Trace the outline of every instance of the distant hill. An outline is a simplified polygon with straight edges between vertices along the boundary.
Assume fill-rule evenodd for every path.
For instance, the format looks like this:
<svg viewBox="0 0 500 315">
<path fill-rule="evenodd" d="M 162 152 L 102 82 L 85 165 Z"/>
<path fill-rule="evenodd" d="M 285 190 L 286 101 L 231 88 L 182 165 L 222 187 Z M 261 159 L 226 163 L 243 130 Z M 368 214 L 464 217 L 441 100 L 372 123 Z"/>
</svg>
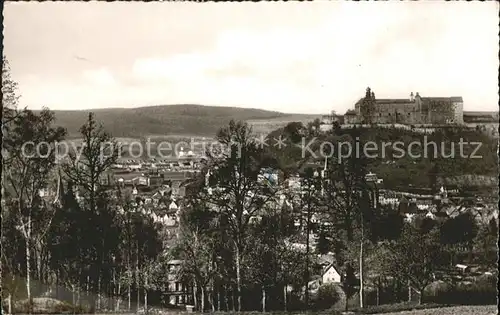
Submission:
<svg viewBox="0 0 500 315">
<path fill-rule="evenodd" d="M 116 137 L 127 137 L 134 138 L 154 135 L 159 136 L 178 135 L 207 136 L 212 137 L 219 129 L 227 124 L 231 119 L 247 121 L 252 125 L 257 133 L 268 132 L 281 127 L 292 121 L 308 121 L 320 116 L 312 115 L 290 114 L 266 110 L 246 108 L 193 105 L 162 105 L 136 108 L 113 108 L 89 110 L 55 110 L 56 124 L 67 129 L 69 138 L 79 137 L 79 128 L 86 120 L 90 111 L 95 113 L 96 120 L 103 124 L 104 128 Z"/>
</svg>

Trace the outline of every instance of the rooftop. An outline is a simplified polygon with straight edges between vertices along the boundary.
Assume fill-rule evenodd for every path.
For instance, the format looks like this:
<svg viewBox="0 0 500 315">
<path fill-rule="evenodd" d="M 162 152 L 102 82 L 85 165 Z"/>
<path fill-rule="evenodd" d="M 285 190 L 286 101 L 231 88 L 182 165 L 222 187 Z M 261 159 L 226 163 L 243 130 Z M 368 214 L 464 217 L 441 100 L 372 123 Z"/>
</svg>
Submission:
<svg viewBox="0 0 500 315">
<path fill-rule="evenodd" d="M 421 97 L 421 98 L 424 103 L 427 102 L 463 102 L 463 98 L 460 96 L 453 96 L 449 97 Z M 395 104 L 408 105 L 413 103 L 412 99 L 407 98 L 409 99 L 376 99 L 376 104 Z M 355 104 L 358 105 L 362 104 L 364 98 L 360 98 Z"/>
</svg>

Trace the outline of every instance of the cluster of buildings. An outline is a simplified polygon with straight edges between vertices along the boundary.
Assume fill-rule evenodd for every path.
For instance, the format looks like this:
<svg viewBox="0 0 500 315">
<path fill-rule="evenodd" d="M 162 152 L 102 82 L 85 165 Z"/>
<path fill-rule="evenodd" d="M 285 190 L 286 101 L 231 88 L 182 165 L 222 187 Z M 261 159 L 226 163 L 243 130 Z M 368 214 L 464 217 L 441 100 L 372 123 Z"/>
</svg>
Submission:
<svg viewBox="0 0 500 315">
<path fill-rule="evenodd" d="M 348 110 L 342 117 L 335 114 L 328 115 L 324 115 L 322 119 L 323 128 L 328 129 L 336 121 L 341 124 L 351 125 L 360 124 L 382 124 L 423 125 L 445 125 L 464 124 L 463 102 L 463 98 L 459 96 L 445 97 L 422 97 L 417 91 L 415 94 L 411 92 L 408 98 L 396 99 L 374 99 L 371 105 L 364 101 L 364 98 L 359 99 L 354 105 L 354 109 Z M 374 106 L 370 110 L 366 110 L 365 106 Z"/>
</svg>

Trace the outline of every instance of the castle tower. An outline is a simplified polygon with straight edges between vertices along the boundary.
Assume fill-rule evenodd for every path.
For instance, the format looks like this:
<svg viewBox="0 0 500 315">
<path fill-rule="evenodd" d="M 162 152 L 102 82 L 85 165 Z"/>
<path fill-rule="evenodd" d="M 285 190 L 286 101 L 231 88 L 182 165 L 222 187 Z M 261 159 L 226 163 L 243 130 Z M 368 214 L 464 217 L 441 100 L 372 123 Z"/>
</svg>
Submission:
<svg viewBox="0 0 500 315">
<path fill-rule="evenodd" d="M 410 97 L 410 101 L 413 102 L 415 101 L 413 92 L 411 92 Z"/>
<path fill-rule="evenodd" d="M 420 118 L 419 116 L 420 123 L 424 123 L 425 121 L 425 120 L 422 113 L 422 103 L 421 98 L 419 94 L 419 92 L 416 92 L 414 99 L 415 103 L 416 103 L 419 114 Z"/>
</svg>

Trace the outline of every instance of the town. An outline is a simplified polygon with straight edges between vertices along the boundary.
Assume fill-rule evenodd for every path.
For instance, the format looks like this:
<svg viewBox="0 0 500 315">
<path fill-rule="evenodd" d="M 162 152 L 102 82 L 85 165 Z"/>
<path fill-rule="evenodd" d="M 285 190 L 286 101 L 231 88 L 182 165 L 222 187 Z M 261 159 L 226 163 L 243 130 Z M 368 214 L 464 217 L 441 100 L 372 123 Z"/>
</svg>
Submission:
<svg viewBox="0 0 500 315">
<path fill-rule="evenodd" d="M 149 312 L 151 307 L 183 308 L 190 310 L 215 310 L 248 308 L 240 301 L 242 290 L 210 281 L 211 273 L 198 264 L 223 264 L 199 251 L 210 244 L 196 243 L 208 236 L 197 232 L 205 224 L 190 216 L 206 216 L 207 221 L 231 213 L 249 230 L 266 228 L 268 220 L 279 220 L 280 236 L 276 236 L 282 252 L 304 262 L 303 271 L 291 276 L 279 297 L 272 287 L 262 288 L 260 303 L 252 302 L 263 310 L 279 307 L 289 310 L 326 305 L 377 305 L 405 300 L 421 302 L 423 293 L 431 284 L 450 283 L 457 285 L 476 282 L 483 278 L 494 279 L 497 275 L 495 264 L 496 240 L 481 248 L 474 237 L 486 237 L 478 231 L 495 229 L 498 223 L 497 199 L 491 193 L 497 185 L 489 183 L 479 175 L 472 182 L 444 183 L 445 173 L 427 175 L 441 181 L 425 187 L 386 185 L 389 180 L 373 172 L 368 168 L 392 167 L 401 161 L 388 159 L 376 167 L 351 156 L 340 165 L 329 157 L 319 158 L 305 157 L 297 159 L 295 169 L 284 168 L 275 163 L 264 165 L 257 172 L 247 169 L 253 164 L 231 153 L 215 158 L 208 152 L 181 147 L 176 157 L 163 158 L 159 157 L 129 158 L 123 152 L 97 164 L 95 183 L 103 196 L 96 194 L 93 198 L 104 198 L 116 217 L 122 217 L 126 228 L 131 215 L 139 216 L 156 234 L 156 254 L 148 258 L 135 255 L 135 276 L 128 281 L 128 302 L 122 301 L 120 284 L 112 293 L 99 292 L 97 297 L 82 292 L 51 286 L 51 281 L 36 289 L 45 294 L 70 295 L 72 302 L 81 305 L 93 300 L 97 309 L 122 307 Z M 439 259 L 432 262 L 431 271 L 424 275 L 415 284 L 409 284 L 406 298 L 398 297 L 398 291 L 390 291 L 380 283 L 383 271 L 385 280 L 394 279 L 393 270 L 382 270 L 363 266 L 372 254 L 389 249 L 399 233 L 404 233 L 406 225 L 426 230 L 437 229 L 441 235 L 437 240 L 454 248 L 442 252 Z M 78 172 L 77 163 L 88 169 L 92 150 L 82 150 L 85 160 L 79 161 L 72 154 L 58 162 L 47 176 L 48 184 L 37 191 L 46 206 L 64 209 L 72 197 L 80 209 L 88 208 L 89 194 L 85 182 L 91 180 Z M 306 137 L 327 137 L 362 130 L 380 133 L 399 129 L 373 125 L 343 125 L 333 120 L 329 129 L 312 121 L 306 126 L 292 121 L 281 130 L 291 139 L 296 133 Z M 366 249 L 366 258 L 351 266 L 341 247 L 358 243 L 372 243 L 371 253 Z M 234 209 L 219 201 L 256 193 L 269 199 L 263 204 L 251 204 Z M 244 186 L 229 193 L 223 185 L 237 184 L 239 172 L 219 173 L 221 169 L 229 166 L 247 172 Z M 483 138 L 482 132 L 454 125 L 445 127 L 432 125 L 433 131 L 427 134 L 434 136 L 444 130 L 457 133 L 472 132 Z M 231 122 L 227 130 L 231 136 L 248 137 L 250 131 L 243 122 Z M 352 220 L 346 231 L 351 234 L 343 245 L 339 244 L 339 230 L 346 229 L 345 219 Z M 257 137 L 238 150 L 250 150 L 246 154 L 254 154 Z M 241 237 L 243 232 L 228 227 L 228 236 Z M 325 288 L 335 288 L 330 297 L 322 298 Z M 268 267 L 276 253 L 263 253 L 271 256 L 261 266 Z M 368 216 L 369 220 L 357 225 L 357 215 Z M 367 229 L 365 239 L 359 239 L 359 230 Z M 90 113 L 86 127 L 95 125 Z M 358 177 L 346 178 L 346 170 Z M 211 228 L 205 227 L 207 235 L 214 233 Z M 355 169 L 349 168 L 349 163 L 356 163 Z M 256 272 L 245 265 L 246 272 Z M 203 224 L 194 230 L 192 224 Z M 5 185 L 6 192 L 14 186 Z M 132 292 L 137 292 L 137 297 L 132 298 Z M 135 247 L 138 252 L 145 247 Z M 370 220 L 377 220 L 374 226 Z"/>
<path fill-rule="evenodd" d="M 35 4 L 28 2 L 5 2 L 2 63 L 1 314 L 118 314 L 127 315 L 236 314 L 359 315 L 363 314 L 454 315 L 498 314 L 499 161 L 498 58 L 498 2 L 479 3 L 401 2 L 392 3 L 321 1 L 317 2 L 180 4 L 175 1 L 112 3 L 60 2 Z"/>
</svg>

